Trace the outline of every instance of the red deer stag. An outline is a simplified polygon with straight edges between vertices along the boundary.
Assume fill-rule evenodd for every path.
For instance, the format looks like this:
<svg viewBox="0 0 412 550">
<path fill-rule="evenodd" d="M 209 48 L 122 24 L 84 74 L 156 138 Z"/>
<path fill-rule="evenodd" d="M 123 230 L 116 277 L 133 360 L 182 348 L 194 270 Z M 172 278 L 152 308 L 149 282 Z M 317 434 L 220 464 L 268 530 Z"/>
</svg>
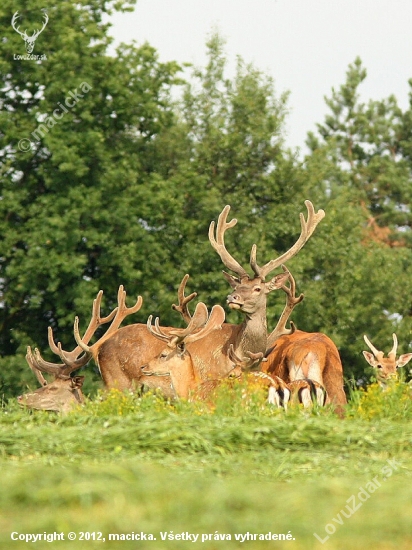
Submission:
<svg viewBox="0 0 412 550">
<path fill-rule="evenodd" d="M 376 371 L 377 382 L 384 387 L 389 380 L 398 377 L 397 369 L 406 365 L 412 358 L 412 353 L 402 354 L 396 359 L 397 348 L 398 344 L 396 333 L 393 333 L 393 346 L 386 359 L 384 356 L 384 352 L 377 350 L 369 340 L 365 334 L 364 336 L 364 340 L 373 353 L 367 351 L 363 351 L 363 354 L 366 360 Z"/>
<path fill-rule="evenodd" d="M 267 326 L 266 311 L 267 295 L 275 289 L 281 289 L 288 277 L 288 273 L 279 274 L 266 283 L 265 280 L 269 274 L 284 264 L 298 253 L 313 233 L 316 227 L 326 214 L 320 209 L 316 214 L 311 202 L 307 200 L 305 203 L 308 213 L 307 221 L 300 213 L 301 229 L 301 234 L 293 246 L 285 253 L 262 266 L 258 265 L 256 259 L 256 245 L 251 246 L 250 265 L 255 276 L 250 276 L 246 271 L 227 251 L 224 241 L 224 232 L 237 224 L 236 218 L 227 223 L 227 218 L 230 208 L 229 204 L 224 208 L 219 217 L 215 235 L 215 225 L 212 221 L 209 230 L 209 239 L 213 247 L 217 252 L 226 268 L 234 272 L 237 276 L 222 272 L 234 291 L 228 296 L 227 301 L 230 308 L 240 310 L 245 316 L 244 323 L 234 326 L 231 337 L 225 341 L 225 355 L 229 356 L 229 346 L 233 346 L 234 353 L 242 359 L 248 357 L 250 366 L 257 369 L 267 348 Z M 250 354 L 259 354 L 256 357 Z"/>
<path fill-rule="evenodd" d="M 72 352 L 63 351 L 61 344 L 55 345 L 52 328 L 49 326 L 48 337 L 51 350 L 60 357 L 63 363 L 52 363 L 44 360 L 37 348 L 33 352 L 30 345 L 27 349 L 26 360 L 40 383 L 42 387 L 37 390 L 30 392 L 18 397 L 18 401 L 21 405 L 31 408 L 54 411 L 61 411 L 65 412 L 75 404 L 85 402 L 81 389 L 84 380 L 83 376 L 70 377 L 71 373 L 87 364 L 93 356 L 92 351 L 83 349 L 91 339 L 98 327 L 112 321 L 110 328 L 99 341 L 100 343 L 111 336 L 117 329 L 126 316 L 139 310 L 142 304 L 142 300 L 140 296 L 132 309 L 125 306 L 126 293 L 120 285 L 118 293 L 118 306 L 107 316 L 103 318 L 100 315 L 100 310 L 103 291 L 99 292 L 93 303 L 92 316 L 82 340 L 83 347 L 78 345 Z M 42 373 L 51 374 L 54 378 L 53 382 L 48 383 Z M 77 319 L 75 324 L 77 328 Z"/>
</svg>

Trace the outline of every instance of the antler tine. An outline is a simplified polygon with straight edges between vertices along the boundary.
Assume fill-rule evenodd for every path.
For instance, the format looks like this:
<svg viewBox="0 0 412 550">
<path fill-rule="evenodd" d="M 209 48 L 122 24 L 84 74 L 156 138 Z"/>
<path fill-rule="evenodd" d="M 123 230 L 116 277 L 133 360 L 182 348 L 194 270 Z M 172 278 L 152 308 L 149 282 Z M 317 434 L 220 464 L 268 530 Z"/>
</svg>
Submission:
<svg viewBox="0 0 412 550">
<path fill-rule="evenodd" d="M 229 358 L 235 365 L 240 367 L 242 371 L 248 371 L 259 362 L 263 361 L 267 361 L 262 352 L 255 353 L 248 351 L 246 352 L 247 358 L 242 358 L 238 356 L 234 350 L 233 344 L 230 344 L 228 351 Z"/>
<path fill-rule="evenodd" d="M 78 338 L 75 337 L 78 345 L 73 351 L 69 352 L 63 350 L 60 343 L 57 346 L 54 341 L 53 332 L 52 328 L 48 326 L 48 339 L 49 345 L 52 351 L 61 358 L 63 362 L 67 365 L 77 360 L 79 355 L 83 351 L 89 351 L 90 349 L 87 345 L 98 327 L 111 321 L 117 312 L 118 308 L 117 306 L 108 316 L 101 318 L 101 304 L 103 293 L 101 289 L 93 301 L 92 314 L 90 321 L 83 338 L 81 338 L 78 330 L 77 333 Z M 77 329 L 78 329 L 78 316 L 75 319 L 75 326 L 77 322 Z"/>
<path fill-rule="evenodd" d="M 47 382 L 44 377 L 42 373 L 36 366 L 35 357 L 34 359 L 33 353 L 30 346 L 27 346 L 26 360 L 30 368 L 35 375 L 41 386 L 47 386 Z"/>
<path fill-rule="evenodd" d="M 110 334 L 114 332 L 120 325 L 126 316 L 130 315 L 139 311 L 142 305 L 143 301 L 142 297 L 138 296 L 137 300 L 135 305 L 129 308 L 126 305 L 126 292 L 124 289 L 123 285 L 120 285 L 118 292 L 118 310 L 116 313 L 114 320 L 108 330 Z"/>
<path fill-rule="evenodd" d="M 225 320 L 225 312 L 223 308 L 219 305 L 213 306 L 209 317 L 201 330 L 196 333 L 188 335 L 185 339 L 186 344 L 196 341 L 203 338 L 209 334 L 213 331 L 221 328 Z M 207 307 L 206 309 L 206 316 L 207 314 Z"/>
<path fill-rule="evenodd" d="M 158 316 L 155 320 L 155 328 L 153 328 L 152 323 L 153 316 L 151 315 L 150 315 L 147 321 L 147 327 L 150 333 L 157 338 L 168 343 L 174 338 L 162 332 L 159 325 L 159 320 Z"/>
<path fill-rule="evenodd" d="M 188 296 L 185 296 L 185 290 L 186 284 L 189 278 L 187 273 L 183 278 L 179 286 L 178 291 L 178 297 L 179 305 L 172 304 L 172 309 L 179 312 L 182 316 L 187 325 L 189 324 L 191 319 L 191 315 L 188 309 L 187 304 L 191 301 L 198 295 L 194 292 Z"/>
<path fill-rule="evenodd" d="M 312 202 L 306 199 L 305 203 L 308 214 L 307 221 L 302 213 L 300 213 L 301 233 L 295 244 L 286 252 L 277 258 L 270 261 L 262 267 L 258 266 L 256 259 L 256 253 L 257 248 L 254 244 L 251 251 L 250 264 L 255 274 L 263 280 L 272 271 L 296 255 L 308 240 L 321 220 L 324 218 L 325 214 L 324 210 L 320 209 L 316 214 Z"/>
<path fill-rule="evenodd" d="M 237 365 L 239 365 L 243 363 L 243 359 L 242 359 L 235 353 L 233 344 L 230 344 L 228 350 L 228 356 L 231 361 Z"/>
<path fill-rule="evenodd" d="M 394 333 L 392 334 L 394 343 L 392 350 L 391 350 L 388 355 L 391 356 L 396 357 L 398 343 L 396 334 Z"/>
<path fill-rule="evenodd" d="M 290 271 L 282 264 L 283 271 L 288 274 L 288 278 L 290 286 L 288 287 L 284 284 L 280 287 L 286 294 L 286 304 L 274 330 L 269 334 L 267 342 L 267 348 L 270 348 L 279 337 L 283 335 L 292 334 L 296 329 L 292 321 L 290 324 L 291 328 L 286 330 L 286 324 L 295 306 L 304 299 L 304 295 L 300 294 L 297 298 L 295 295 L 296 285 L 295 280 Z"/>
<path fill-rule="evenodd" d="M 193 332 L 202 327 L 207 323 L 208 319 L 208 311 L 206 306 L 203 302 L 199 302 L 196 307 L 195 311 L 192 317 L 190 322 L 186 328 L 182 329 L 174 329 L 170 331 L 170 335 L 177 337 L 179 342 L 184 340 L 189 341 L 187 339 Z"/>
<path fill-rule="evenodd" d="M 376 358 L 382 358 L 384 354 L 382 351 L 380 351 L 376 348 L 374 346 L 367 337 L 368 336 L 364 335 L 364 340 L 365 342 L 371 350 Z"/>
<path fill-rule="evenodd" d="M 229 269 L 237 274 L 240 278 L 249 277 L 247 273 L 243 267 L 230 255 L 225 246 L 224 239 L 224 235 L 227 229 L 229 229 L 235 226 L 237 222 L 236 217 L 229 222 L 226 222 L 228 214 L 230 210 L 230 205 L 226 205 L 219 216 L 216 232 L 216 240 L 214 235 L 215 231 L 215 222 L 212 221 L 209 228 L 209 240 L 212 246 L 218 253 L 224 265 Z"/>
</svg>

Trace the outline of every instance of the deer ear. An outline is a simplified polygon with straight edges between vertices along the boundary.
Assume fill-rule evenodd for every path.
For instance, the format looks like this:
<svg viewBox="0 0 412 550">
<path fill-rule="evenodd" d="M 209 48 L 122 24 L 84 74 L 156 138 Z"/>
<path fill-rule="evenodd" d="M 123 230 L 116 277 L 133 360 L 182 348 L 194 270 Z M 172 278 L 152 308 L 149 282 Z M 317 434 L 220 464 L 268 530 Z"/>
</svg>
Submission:
<svg viewBox="0 0 412 550">
<path fill-rule="evenodd" d="M 274 290 L 279 289 L 283 286 L 288 279 L 289 277 L 289 273 L 281 273 L 272 278 L 268 283 L 265 283 L 265 287 L 267 292 L 270 292 Z"/>
<path fill-rule="evenodd" d="M 76 376 L 71 379 L 71 385 L 73 389 L 80 389 L 83 385 L 85 378 L 84 376 Z"/>
<path fill-rule="evenodd" d="M 224 271 L 222 271 L 224 277 L 232 288 L 236 288 L 236 286 L 240 283 L 240 279 Z"/>
<path fill-rule="evenodd" d="M 366 360 L 372 367 L 376 367 L 377 366 L 377 362 L 373 354 L 367 351 L 364 351 L 362 352 Z"/>
<path fill-rule="evenodd" d="M 397 368 L 405 366 L 412 358 L 412 353 L 410 353 L 406 354 L 400 355 L 396 363 Z"/>
</svg>

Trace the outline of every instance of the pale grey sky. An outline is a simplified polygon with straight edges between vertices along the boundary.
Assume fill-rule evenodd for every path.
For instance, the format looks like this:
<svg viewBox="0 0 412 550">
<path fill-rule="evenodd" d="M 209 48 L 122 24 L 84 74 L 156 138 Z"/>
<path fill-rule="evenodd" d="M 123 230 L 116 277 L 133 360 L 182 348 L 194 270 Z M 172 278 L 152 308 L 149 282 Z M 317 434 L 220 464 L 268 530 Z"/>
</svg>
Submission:
<svg viewBox="0 0 412 550">
<path fill-rule="evenodd" d="M 277 92 L 290 91 L 289 105 L 290 113 L 287 120 L 287 145 L 303 148 L 307 132 L 323 121 L 327 109 L 324 100 L 324 95 L 330 95 L 331 89 L 343 83 L 348 65 L 360 56 L 369 74 L 361 89 L 362 99 L 381 99 L 393 93 L 404 109 L 409 103 L 409 80 L 412 76 L 412 0 L 138 0 L 133 14 L 115 14 L 111 33 L 118 42 L 129 42 L 133 39 L 140 43 L 147 41 L 158 50 L 161 61 L 173 60 L 201 65 L 205 63 L 205 41 L 211 30 L 216 27 L 227 41 L 226 50 L 232 68 L 237 54 L 274 78 Z"/>
</svg>

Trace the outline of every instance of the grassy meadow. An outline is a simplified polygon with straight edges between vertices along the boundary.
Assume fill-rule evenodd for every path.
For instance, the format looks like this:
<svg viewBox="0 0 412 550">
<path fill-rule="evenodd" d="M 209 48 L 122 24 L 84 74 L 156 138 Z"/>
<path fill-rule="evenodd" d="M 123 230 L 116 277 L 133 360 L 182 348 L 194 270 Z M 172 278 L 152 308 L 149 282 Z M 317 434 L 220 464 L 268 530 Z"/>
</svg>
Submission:
<svg viewBox="0 0 412 550">
<path fill-rule="evenodd" d="M 207 550 L 232 548 L 349 549 L 410 549 L 412 545 L 412 402 L 410 385 L 397 381 L 384 392 L 375 384 L 366 391 L 353 391 L 344 420 L 326 408 L 307 411 L 297 406 L 285 412 L 264 404 L 260 393 L 250 395 L 242 384 L 236 389 L 223 388 L 216 397 L 213 408 L 200 404 L 168 403 L 155 395 L 135 396 L 114 391 L 96 396 L 84 406 L 66 415 L 20 409 L 14 400 L 4 404 L 0 411 L 0 457 L 2 480 L 0 495 L 0 540 L 2 548 L 137 548 L 166 549 L 199 547 Z M 27 542 L 20 536 L 64 534 L 64 540 Z M 69 533 L 75 533 L 76 540 L 69 540 Z"/>
</svg>

